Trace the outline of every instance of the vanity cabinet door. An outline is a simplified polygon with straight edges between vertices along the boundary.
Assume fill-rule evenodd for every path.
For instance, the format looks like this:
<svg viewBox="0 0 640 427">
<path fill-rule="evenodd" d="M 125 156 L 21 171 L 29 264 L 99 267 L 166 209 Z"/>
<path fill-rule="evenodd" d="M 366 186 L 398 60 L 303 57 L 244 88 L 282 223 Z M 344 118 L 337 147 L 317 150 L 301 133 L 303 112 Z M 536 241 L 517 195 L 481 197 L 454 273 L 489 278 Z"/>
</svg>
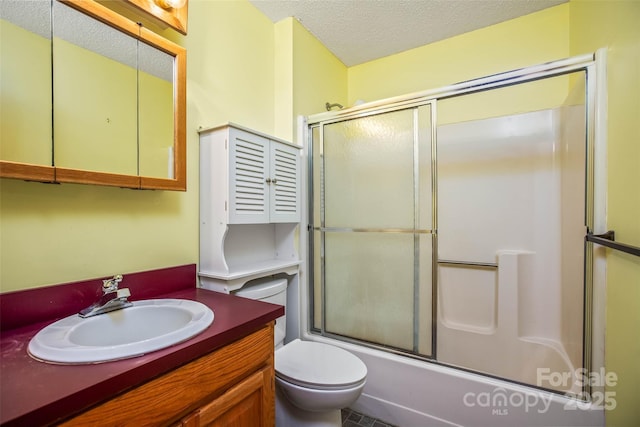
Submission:
<svg viewBox="0 0 640 427">
<path fill-rule="evenodd" d="M 273 394 L 271 376 L 268 370 L 261 370 L 248 377 L 208 404 L 199 409 L 185 418 L 180 425 L 184 427 L 223 427 L 235 425 L 240 426 L 251 426 L 262 427 L 273 426 L 273 409 L 271 401 Z"/>
<path fill-rule="evenodd" d="M 299 210 L 299 148 L 266 138 L 240 129 L 230 128 L 230 158 L 229 199 L 230 207 L 229 224 L 250 224 L 288 222 L 298 222 L 300 217 Z"/>
</svg>

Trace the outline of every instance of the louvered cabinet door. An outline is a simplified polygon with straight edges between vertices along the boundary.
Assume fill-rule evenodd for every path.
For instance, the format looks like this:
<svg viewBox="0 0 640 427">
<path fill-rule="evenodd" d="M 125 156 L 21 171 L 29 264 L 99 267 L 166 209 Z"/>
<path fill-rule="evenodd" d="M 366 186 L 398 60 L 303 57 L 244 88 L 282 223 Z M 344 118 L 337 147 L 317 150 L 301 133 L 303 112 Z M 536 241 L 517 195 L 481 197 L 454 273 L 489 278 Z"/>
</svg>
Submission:
<svg viewBox="0 0 640 427">
<path fill-rule="evenodd" d="M 299 173 L 299 148 L 276 141 L 238 129 L 232 128 L 229 136 L 230 148 L 229 224 L 283 223 L 298 222 L 300 218 Z"/>
<path fill-rule="evenodd" d="M 270 212 L 270 222 L 298 222 L 300 218 L 299 209 L 299 191 L 298 187 L 299 165 L 299 149 L 294 147 L 272 141 L 270 152 L 270 173 L 269 190 Z"/>
<path fill-rule="evenodd" d="M 229 137 L 230 155 L 229 224 L 269 223 L 269 200 L 268 196 L 269 158 L 270 141 L 266 138 L 236 129 L 231 128 Z"/>
</svg>

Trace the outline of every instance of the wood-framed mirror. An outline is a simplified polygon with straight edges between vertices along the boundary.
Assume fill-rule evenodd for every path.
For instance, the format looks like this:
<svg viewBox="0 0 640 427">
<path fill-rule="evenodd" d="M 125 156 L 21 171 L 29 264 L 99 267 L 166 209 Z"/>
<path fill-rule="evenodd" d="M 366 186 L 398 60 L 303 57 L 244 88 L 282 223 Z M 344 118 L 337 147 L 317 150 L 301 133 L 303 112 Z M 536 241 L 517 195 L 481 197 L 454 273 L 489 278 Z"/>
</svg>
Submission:
<svg viewBox="0 0 640 427">
<path fill-rule="evenodd" d="M 54 0 L 50 3 L 3 0 L 0 18 L 3 42 L 2 61 L 2 149 L 0 153 L 0 177 L 48 182 L 92 184 L 144 189 L 186 190 L 186 53 L 185 49 L 92 0 Z M 25 24 L 35 13 L 45 25 L 35 36 L 33 26 Z M 19 35 L 18 43 L 12 50 L 5 47 L 8 32 Z M 42 63 L 39 74 L 34 76 L 26 72 L 36 60 Z M 49 10 L 41 7 L 39 11 L 22 10 L 30 4 L 43 5 L 50 4 Z M 28 60 L 8 68 L 14 56 L 27 56 Z M 25 39 L 40 47 L 33 52 L 25 53 Z M 23 99 L 22 92 L 38 100 L 37 108 L 32 99 Z M 47 14 L 52 25 L 46 29 Z"/>
</svg>

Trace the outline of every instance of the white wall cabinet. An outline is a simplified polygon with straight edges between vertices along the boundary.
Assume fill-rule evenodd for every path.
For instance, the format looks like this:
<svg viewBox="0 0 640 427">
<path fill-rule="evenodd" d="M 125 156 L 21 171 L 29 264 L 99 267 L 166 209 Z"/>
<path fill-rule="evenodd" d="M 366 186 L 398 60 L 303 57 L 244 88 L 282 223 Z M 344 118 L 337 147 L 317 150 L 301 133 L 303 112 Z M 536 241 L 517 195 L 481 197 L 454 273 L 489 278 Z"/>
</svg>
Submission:
<svg viewBox="0 0 640 427">
<path fill-rule="evenodd" d="M 200 130 L 200 283 L 202 287 L 227 293 L 240 287 L 249 280 L 276 273 L 296 274 L 300 262 L 294 242 L 296 231 L 300 221 L 300 146 L 235 124 L 226 125 Z"/>
<path fill-rule="evenodd" d="M 223 130 L 218 137 L 226 136 L 229 140 L 229 164 L 230 172 L 229 199 L 229 224 L 292 222 L 298 222 L 300 218 L 298 180 L 300 148 L 253 133 L 232 127 L 228 127 L 227 136 Z"/>
</svg>

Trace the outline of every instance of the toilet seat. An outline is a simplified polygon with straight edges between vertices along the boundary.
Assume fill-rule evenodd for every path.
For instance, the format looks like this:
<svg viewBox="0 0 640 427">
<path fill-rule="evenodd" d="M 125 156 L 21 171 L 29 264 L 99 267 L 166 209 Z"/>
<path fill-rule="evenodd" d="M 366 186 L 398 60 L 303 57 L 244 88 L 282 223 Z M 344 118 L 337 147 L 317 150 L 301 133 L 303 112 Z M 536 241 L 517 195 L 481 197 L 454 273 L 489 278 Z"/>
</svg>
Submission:
<svg viewBox="0 0 640 427">
<path fill-rule="evenodd" d="M 321 343 L 296 339 L 279 349 L 275 353 L 275 366 L 276 376 L 282 380 L 303 387 L 326 390 L 352 388 L 364 383 L 367 373 L 366 365 L 357 357 L 345 350 L 332 345 Z"/>
</svg>

